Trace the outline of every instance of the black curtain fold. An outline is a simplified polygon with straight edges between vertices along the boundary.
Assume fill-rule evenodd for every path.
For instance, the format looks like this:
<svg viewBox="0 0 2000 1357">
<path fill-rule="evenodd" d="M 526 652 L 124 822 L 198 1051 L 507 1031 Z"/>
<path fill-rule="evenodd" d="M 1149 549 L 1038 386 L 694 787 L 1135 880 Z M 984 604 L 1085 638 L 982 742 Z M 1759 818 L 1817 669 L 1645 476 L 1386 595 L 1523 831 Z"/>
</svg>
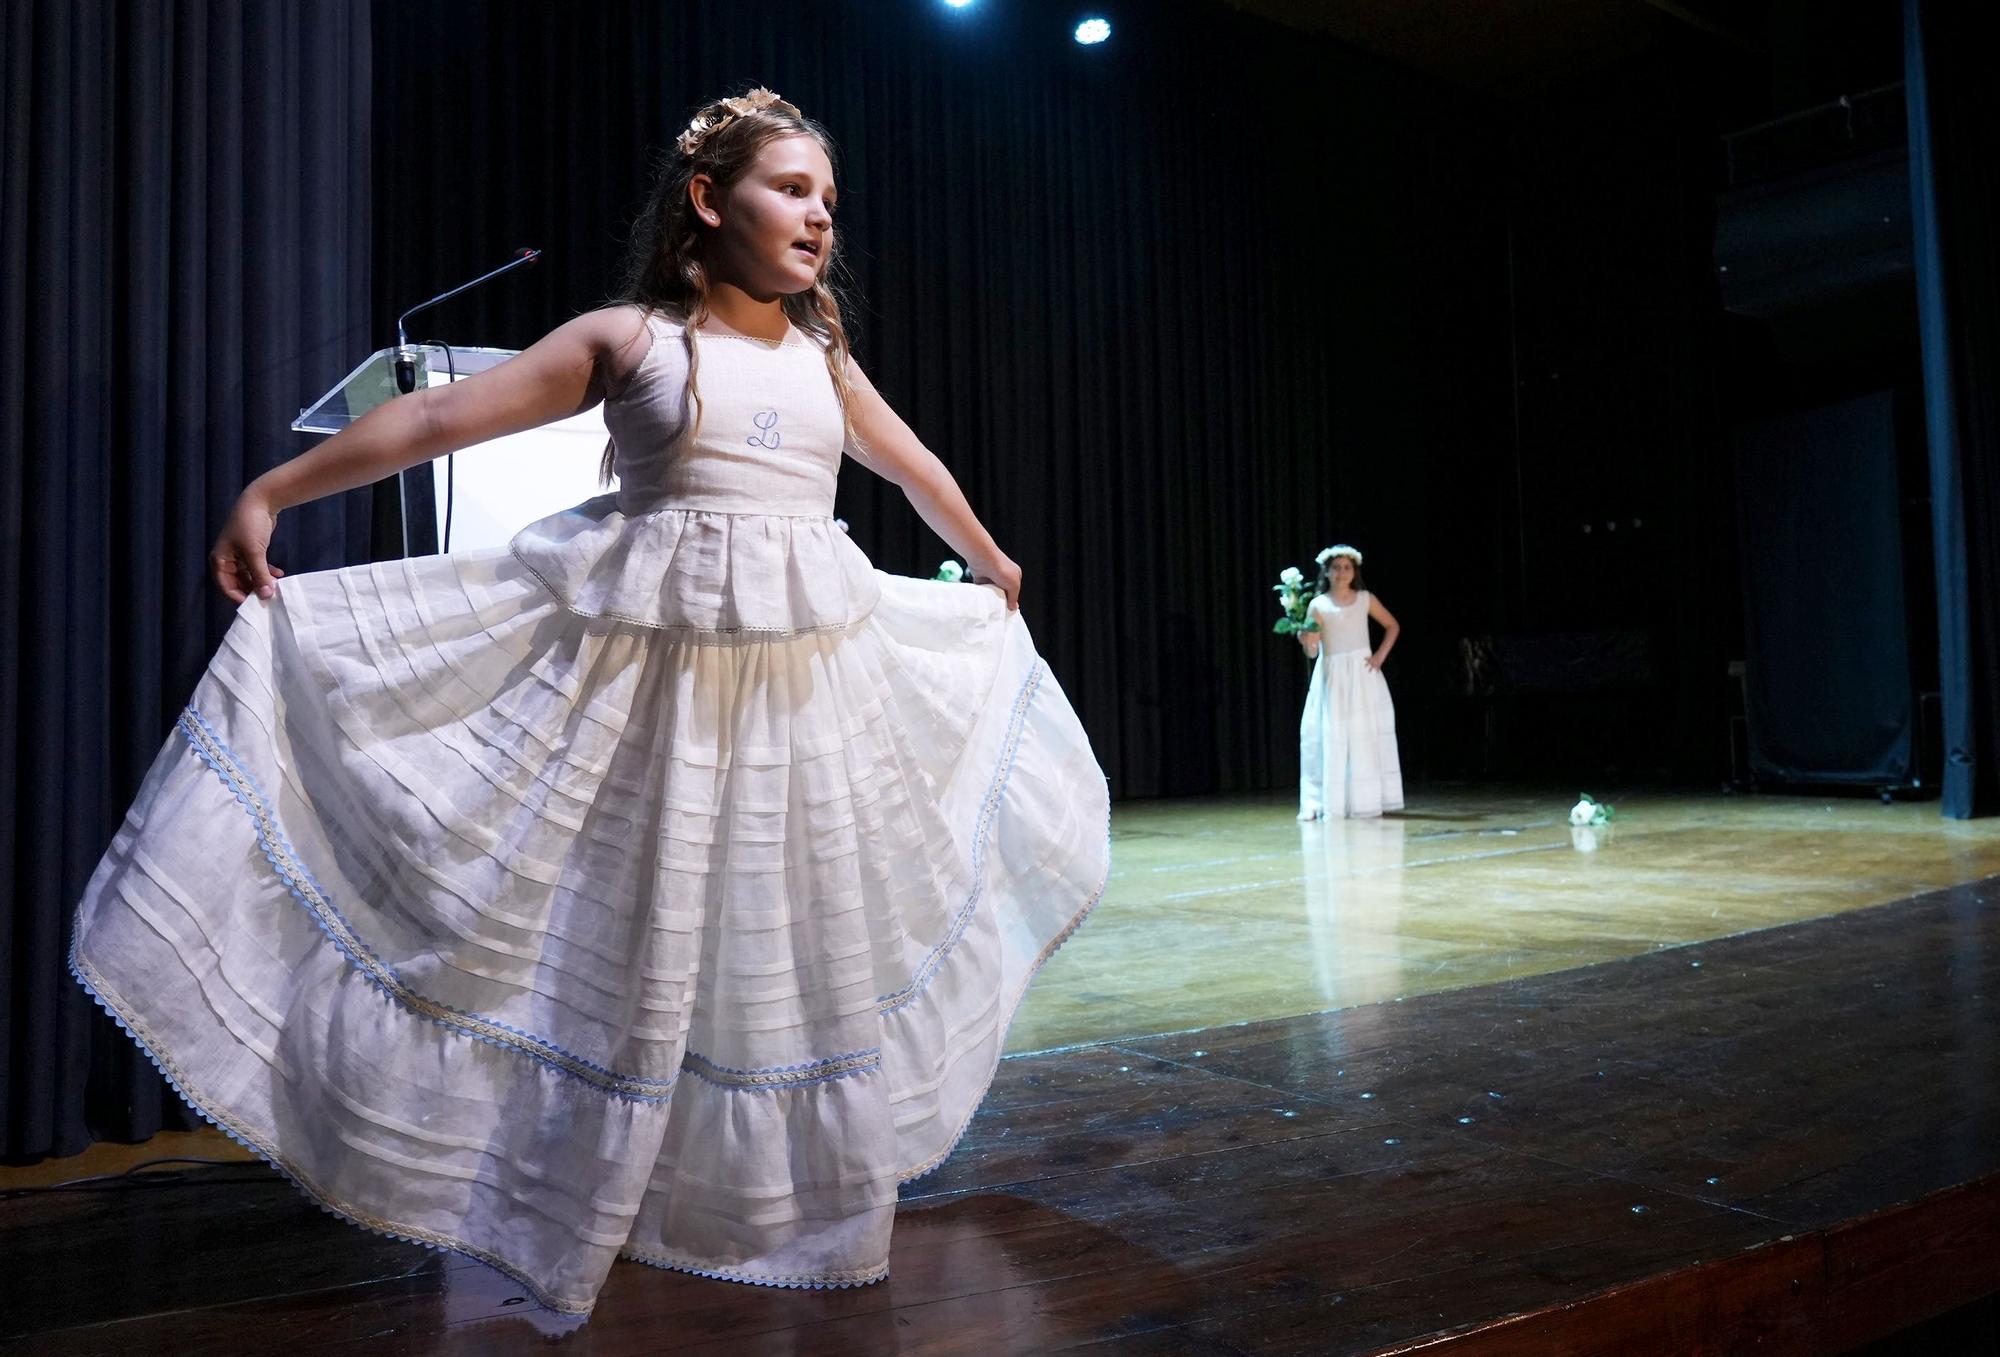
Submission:
<svg viewBox="0 0 2000 1357">
<path fill-rule="evenodd" d="M 1904 25 L 1913 226 L 1931 480 L 1944 755 L 1943 813 L 1961 819 L 2000 810 L 2000 576 L 2000 385 L 2000 260 L 2000 118 L 1995 117 L 1974 8 L 1931 0 L 1904 0 Z"/>
<path fill-rule="evenodd" d="M 1744 688 L 1751 768 L 1769 783 L 1842 783 L 1877 788 L 1905 786 L 1914 772 L 1914 704 L 1909 666 L 1894 392 L 1882 391 L 1741 426 L 1735 433 L 1748 670 Z"/>
<path fill-rule="evenodd" d="M 179 1103 L 134 1048 L 70 981 L 63 961 L 72 906 L 232 614 L 205 579 L 207 549 L 243 483 L 308 444 L 287 427 L 298 411 L 369 350 L 370 20 L 360 0 L 288 6 L 189 0 L 169 5 L 103 0 L 13 0 L 4 7 L 5 90 L 0 137 L 0 713 L 0 937 L 0 1086 L 5 1158 L 74 1153 L 96 1138 L 140 1139 L 180 1120 Z M 273 558 L 293 572 L 375 556 L 375 497 L 365 490 L 284 515 Z"/>
</svg>

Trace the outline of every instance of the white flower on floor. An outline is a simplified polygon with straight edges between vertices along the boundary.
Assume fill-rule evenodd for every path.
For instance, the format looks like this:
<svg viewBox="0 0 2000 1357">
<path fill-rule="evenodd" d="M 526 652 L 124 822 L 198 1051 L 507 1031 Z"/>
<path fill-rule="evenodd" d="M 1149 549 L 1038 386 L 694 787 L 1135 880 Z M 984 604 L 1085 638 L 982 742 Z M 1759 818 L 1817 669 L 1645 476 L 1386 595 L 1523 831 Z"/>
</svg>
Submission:
<svg viewBox="0 0 2000 1357">
<path fill-rule="evenodd" d="M 962 581 L 965 575 L 964 567 L 955 560 L 948 559 L 941 564 L 935 577 L 938 581 L 950 583 L 954 583 Z"/>
<path fill-rule="evenodd" d="M 1570 810 L 1568 817 L 1569 824 L 1576 827 L 1601 827 L 1609 823 L 1614 813 L 1613 807 L 1596 801 L 1585 793 Z"/>
<path fill-rule="evenodd" d="M 1599 843 L 1595 828 L 1588 826 L 1573 826 L 1571 828 L 1571 840 L 1574 850 L 1583 853 L 1591 853 L 1597 851 Z"/>
</svg>

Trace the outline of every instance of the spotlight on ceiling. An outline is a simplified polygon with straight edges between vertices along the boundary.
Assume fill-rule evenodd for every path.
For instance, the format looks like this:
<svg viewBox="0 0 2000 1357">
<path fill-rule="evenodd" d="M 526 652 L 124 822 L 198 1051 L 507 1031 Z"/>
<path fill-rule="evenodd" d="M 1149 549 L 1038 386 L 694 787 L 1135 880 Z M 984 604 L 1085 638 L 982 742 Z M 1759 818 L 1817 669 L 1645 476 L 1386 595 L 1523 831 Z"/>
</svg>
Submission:
<svg viewBox="0 0 2000 1357">
<path fill-rule="evenodd" d="M 1084 45 L 1094 45 L 1107 41 L 1111 34 L 1111 25 L 1107 19 L 1093 17 L 1086 19 L 1079 23 L 1074 32 L 1075 42 Z"/>
<path fill-rule="evenodd" d="M 948 7 L 955 9 L 964 9 L 975 3 L 975 0 L 943 0 L 943 3 Z"/>
</svg>

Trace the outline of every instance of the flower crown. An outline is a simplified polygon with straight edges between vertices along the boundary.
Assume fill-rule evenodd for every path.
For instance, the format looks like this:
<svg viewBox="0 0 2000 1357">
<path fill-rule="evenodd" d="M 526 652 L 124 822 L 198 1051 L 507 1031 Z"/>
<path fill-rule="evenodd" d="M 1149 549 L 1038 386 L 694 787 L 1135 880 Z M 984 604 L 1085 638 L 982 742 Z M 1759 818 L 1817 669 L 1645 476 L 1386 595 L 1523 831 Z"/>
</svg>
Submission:
<svg viewBox="0 0 2000 1357">
<path fill-rule="evenodd" d="M 1363 562 L 1363 553 L 1350 545 L 1340 544 L 1328 547 L 1319 553 L 1315 559 L 1317 564 L 1323 567 L 1334 557 L 1346 557 L 1351 559 L 1358 568 Z"/>
<path fill-rule="evenodd" d="M 696 115 L 677 139 L 677 146 L 683 156 L 694 157 L 710 137 L 739 119 L 761 111 L 775 109 L 796 118 L 803 118 L 799 109 L 765 87 L 758 87 L 743 95 L 719 100 L 712 111 L 705 111 Z"/>
</svg>

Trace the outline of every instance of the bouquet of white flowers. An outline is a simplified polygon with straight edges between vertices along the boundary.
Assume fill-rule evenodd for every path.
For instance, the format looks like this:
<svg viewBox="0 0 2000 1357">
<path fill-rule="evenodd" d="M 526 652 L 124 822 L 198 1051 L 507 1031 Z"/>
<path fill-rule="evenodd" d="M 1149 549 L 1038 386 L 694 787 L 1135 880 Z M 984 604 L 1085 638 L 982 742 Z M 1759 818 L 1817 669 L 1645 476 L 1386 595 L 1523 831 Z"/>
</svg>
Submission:
<svg viewBox="0 0 2000 1357">
<path fill-rule="evenodd" d="M 1295 567 L 1286 567 L 1280 574 L 1278 584 L 1272 587 L 1278 594 L 1282 615 L 1273 625 L 1274 634 L 1291 636 L 1301 632 L 1312 633 L 1319 631 L 1319 624 L 1309 617 L 1309 599 L 1302 573 Z"/>
<path fill-rule="evenodd" d="M 964 567 L 954 559 L 948 559 L 940 565 L 937 573 L 933 578 L 937 581 L 951 583 L 960 582 L 966 578 L 966 572 Z"/>
<path fill-rule="evenodd" d="M 1615 815 L 1614 807 L 1597 801 L 1588 794 L 1582 794 L 1569 813 L 1569 824 L 1576 827 L 1602 827 L 1608 824 Z"/>
</svg>

